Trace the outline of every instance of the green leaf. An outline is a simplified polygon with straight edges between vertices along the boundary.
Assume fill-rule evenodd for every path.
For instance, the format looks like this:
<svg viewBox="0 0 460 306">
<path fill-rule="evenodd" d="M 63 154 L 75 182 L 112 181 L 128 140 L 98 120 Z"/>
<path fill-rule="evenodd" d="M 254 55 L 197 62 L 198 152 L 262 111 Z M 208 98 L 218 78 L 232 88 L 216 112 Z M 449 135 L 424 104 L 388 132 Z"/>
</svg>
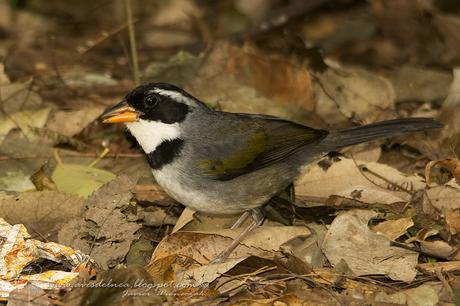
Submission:
<svg viewBox="0 0 460 306">
<path fill-rule="evenodd" d="M 52 178 L 56 185 L 59 191 L 77 195 L 86 198 L 104 184 L 112 180 L 116 177 L 113 173 L 93 167 L 75 164 L 58 164 L 55 169 L 52 175 Z"/>
</svg>

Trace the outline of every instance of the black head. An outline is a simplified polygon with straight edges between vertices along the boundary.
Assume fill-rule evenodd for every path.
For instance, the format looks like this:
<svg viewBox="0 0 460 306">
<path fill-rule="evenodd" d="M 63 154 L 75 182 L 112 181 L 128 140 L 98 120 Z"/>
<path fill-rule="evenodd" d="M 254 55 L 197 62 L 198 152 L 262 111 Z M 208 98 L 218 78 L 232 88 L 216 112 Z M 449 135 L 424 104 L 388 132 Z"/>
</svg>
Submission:
<svg viewBox="0 0 460 306">
<path fill-rule="evenodd" d="M 169 124 L 183 121 L 189 112 L 193 111 L 193 108 L 198 107 L 206 107 L 204 104 L 180 88 L 170 84 L 164 83 L 148 83 L 137 87 L 126 95 L 125 99 L 129 106 L 130 106 L 140 113 L 139 119 L 154 121 L 158 121 Z"/>
</svg>

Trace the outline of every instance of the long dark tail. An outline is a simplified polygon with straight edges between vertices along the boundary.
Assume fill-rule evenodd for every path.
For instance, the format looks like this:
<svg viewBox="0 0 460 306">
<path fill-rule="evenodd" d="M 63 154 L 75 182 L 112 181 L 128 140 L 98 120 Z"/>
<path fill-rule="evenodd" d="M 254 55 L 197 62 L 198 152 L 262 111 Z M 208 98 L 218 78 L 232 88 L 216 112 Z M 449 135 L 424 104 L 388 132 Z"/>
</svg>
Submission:
<svg viewBox="0 0 460 306">
<path fill-rule="evenodd" d="M 420 131 L 437 128 L 441 128 L 443 126 L 441 123 L 430 118 L 406 118 L 404 119 L 398 119 L 379 122 L 367 125 L 334 131 L 331 131 L 329 135 L 321 142 L 328 150 L 335 149 L 378 139 L 395 136 L 408 133 Z"/>
</svg>

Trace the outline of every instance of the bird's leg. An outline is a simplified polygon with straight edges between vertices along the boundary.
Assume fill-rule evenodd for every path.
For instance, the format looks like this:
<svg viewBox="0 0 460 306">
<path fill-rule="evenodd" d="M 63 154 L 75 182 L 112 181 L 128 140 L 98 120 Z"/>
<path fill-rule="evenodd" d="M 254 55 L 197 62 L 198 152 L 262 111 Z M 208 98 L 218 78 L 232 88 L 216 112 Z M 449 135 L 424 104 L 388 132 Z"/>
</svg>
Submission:
<svg viewBox="0 0 460 306">
<path fill-rule="evenodd" d="M 231 244 L 226 247 L 219 255 L 210 262 L 212 264 L 225 262 L 224 261 L 228 258 L 231 253 L 240 243 L 243 240 L 256 228 L 261 225 L 265 217 L 263 212 L 261 208 L 255 208 L 242 214 L 242 215 L 235 223 L 232 227 L 232 229 L 237 227 L 243 223 L 251 213 L 252 219 L 251 224 L 247 227 L 233 240 Z"/>
<path fill-rule="evenodd" d="M 239 227 L 242 223 L 244 223 L 251 213 L 250 209 L 249 211 L 245 211 L 231 227 L 231 229 L 235 229 Z"/>
</svg>

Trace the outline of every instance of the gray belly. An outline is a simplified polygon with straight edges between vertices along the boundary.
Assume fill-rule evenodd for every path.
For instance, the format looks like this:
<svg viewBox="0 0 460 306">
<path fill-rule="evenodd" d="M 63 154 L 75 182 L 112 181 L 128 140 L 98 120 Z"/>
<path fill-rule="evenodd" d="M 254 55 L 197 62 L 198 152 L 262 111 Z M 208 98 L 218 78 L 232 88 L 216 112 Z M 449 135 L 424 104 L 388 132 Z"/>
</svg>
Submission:
<svg viewBox="0 0 460 306">
<path fill-rule="evenodd" d="M 220 181 L 190 176 L 168 164 L 159 171 L 153 171 L 156 181 L 173 199 L 194 210 L 209 214 L 237 214 L 249 209 L 261 206 L 267 202 L 275 195 L 286 187 L 293 179 L 295 175 L 292 173 L 286 173 L 283 169 L 271 168 L 266 168 L 256 172 L 238 177 L 228 181 Z"/>
</svg>

